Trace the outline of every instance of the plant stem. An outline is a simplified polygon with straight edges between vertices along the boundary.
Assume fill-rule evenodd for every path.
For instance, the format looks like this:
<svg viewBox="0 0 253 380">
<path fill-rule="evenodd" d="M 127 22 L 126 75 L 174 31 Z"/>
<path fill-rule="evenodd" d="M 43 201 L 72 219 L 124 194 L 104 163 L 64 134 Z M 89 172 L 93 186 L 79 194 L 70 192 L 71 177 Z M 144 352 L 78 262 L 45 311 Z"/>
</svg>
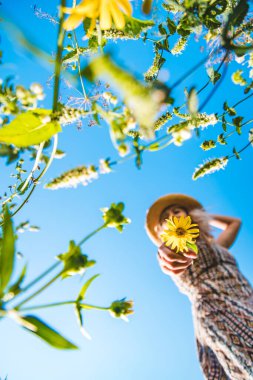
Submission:
<svg viewBox="0 0 253 380">
<path fill-rule="evenodd" d="M 203 108 L 207 105 L 213 96 L 220 86 L 225 77 L 227 72 L 228 66 L 226 65 L 223 71 L 223 74 L 221 78 L 214 86 L 212 90 L 200 106 L 199 108 L 199 112 L 201 112 Z"/>
<path fill-rule="evenodd" d="M 54 307 L 62 306 L 67 305 L 75 304 L 78 302 L 75 300 L 71 301 L 66 301 L 40 305 L 23 308 L 19 309 L 20 312 L 28 311 Z M 87 304 L 82 303 L 80 304 L 79 304 L 81 308 L 89 309 L 104 310 L 108 310 L 111 308 L 109 307 L 103 307 Z"/>
<path fill-rule="evenodd" d="M 100 52 L 103 54 L 102 38 L 102 33 L 99 22 L 97 22 L 96 26 L 97 34 L 98 44 L 100 48 Z"/>
<path fill-rule="evenodd" d="M 165 148 L 170 145 L 174 142 L 174 138 L 172 138 L 172 139 L 168 141 L 163 145 L 161 145 L 154 150 L 154 152 L 156 152 Z M 144 149 L 149 151 L 152 152 L 152 150 Z"/>
<path fill-rule="evenodd" d="M 60 77 L 62 61 L 63 43 L 65 32 L 63 28 L 63 21 L 64 17 L 63 8 L 66 4 L 66 0 L 61 0 L 61 4 L 59 12 L 59 25 L 57 43 L 57 51 L 55 65 L 55 81 L 54 86 L 53 103 L 52 112 L 57 111 L 59 91 L 60 81 Z M 45 174 L 52 162 L 57 148 L 57 143 L 58 139 L 56 134 L 54 137 L 54 145 L 52 153 L 49 161 L 44 169 L 41 173 L 36 180 L 37 181 Z M 27 202 L 30 197 L 35 189 L 36 185 L 35 184 L 25 200 L 23 202 L 18 208 L 12 215 L 13 216 L 17 214 Z M 43 148 L 44 142 L 39 146 Z M 27 180 L 25 184 L 27 187 Z M 24 189 L 24 185 L 23 187 L 22 189 Z M 36 160 L 37 162 L 37 157 Z"/>
<path fill-rule="evenodd" d="M 8 199 L 7 199 L 1 204 L 3 205 L 7 203 L 16 196 L 17 196 L 23 192 L 26 188 L 33 174 L 36 170 L 38 166 L 39 162 L 43 149 L 45 142 L 42 142 L 39 146 L 39 148 L 37 152 L 35 161 L 32 169 L 24 182 L 24 183 L 21 189 L 12 194 L 11 195 Z"/>
<path fill-rule="evenodd" d="M 222 60 L 216 71 L 217 71 L 218 74 L 225 61 L 227 57 L 228 57 L 229 51 L 227 51 Z M 197 92 L 198 95 L 208 86 L 211 81 L 210 77 L 209 79 L 202 88 L 200 88 Z"/>
<path fill-rule="evenodd" d="M 104 224 L 95 230 L 93 231 L 81 240 L 78 244 L 80 246 L 94 235 L 101 230 L 107 226 L 106 222 L 105 224 Z"/>
<path fill-rule="evenodd" d="M 189 76 L 201 66 L 207 61 L 210 56 L 208 55 L 200 61 L 190 69 L 184 74 L 171 86 L 171 90 L 178 86 L 180 84 Z"/>
<path fill-rule="evenodd" d="M 171 135 L 167 134 L 160 137 L 148 144 L 143 147 L 143 151 L 149 151 L 149 147 L 158 142 L 160 142 L 169 138 L 171 137 L 169 136 Z M 115 165 L 124 163 L 128 160 L 133 158 L 136 157 L 136 153 L 131 153 L 133 154 L 128 155 L 121 159 L 120 160 L 111 162 L 110 165 Z M 154 151 L 160 150 L 166 147 L 166 146 L 171 144 L 174 140 L 175 139 L 171 139 L 168 143 L 164 144 L 164 146 L 160 147 Z M 150 152 L 152 152 L 151 150 Z"/>
<path fill-rule="evenodd" d="M 234 108 L 240 104 L 248 99 L 253 96 L 253 93 L 252 93 L 243 99 L 239 101 L 232 106 L 232 108 Z"/>
<path fill-rule="evenodd" d="M 30 192 L 26 198 L 18 208 L 12 213 L 11 217 L 12 217 L 17 214 L 28 201 L 30 197 L 35 189 L 37 185 L 38 180 L 44 175 L 50 166 L 53 160 L 57 148 L 58 138 L 58 134 L 54 135 L 54 145 L 51 154 L 50 158 L 47 164 L 39 176 L 35 179 L 35 183 Z M 1 226 L 3 224 L 2 222 Z"/>
<path fill-rule="evenodd" d="M 24 184 L 20 190 L 20 193 L 22 193 L 26 188 L 33 174 L 36 170 L 39 164 L 39 162 L 43 149 L 45 142 L 42 142 L 39 146 L 34 164 L 34 165 Z"/>
<path fill-rule="evenodd" d="M 87 95 L 85 89 L 81 73 L 81 70 L 80 57 L 79 46 L 77 40 L 75 31 L 73 31 L 73 34 L 76 48 L 78 57 L 77 63 L 79 76 L 81 85 L 84 98 L 85 99 L 87 99 Z"/>
<path fill-rule="evenodd" d="M 246 145 L 237 152 L 239 154 L 249 147 L 251 144 L 252 146 L 253 141 L 253 137 Z M 233 154 L 229 156 L 228 155 L 228 159 L 230 159 L 236 156 L 237 155 Z"/>
<path fill-rule="evenodd" d="M 60 265 L 61 263 L 62 262 L 58 261 L 50 267 L 40 275 L 28 284 L 23 288 L 22 287 L 22 292 L 25 292 L 46 276 L 52 271 Z"/>
<path fill-rule="evenodd" d="M 53 111 L 54 113 L 57 109 L 59 92 L 60 80 L 61 67 L 62 61 L 63 43 L 65 32 L 63 28 L 63 21 L 64 17 L 63 8 L 66 4 L 66 0 L 61 0 L 61 4 L 59 10 L 59 25 L 57 43 L 57 51 L 55 65 L 55 80 L 54 85 L 53 106 Z"/>
<path fill-rule="evenodd" d="M 45 172 L 46 173 L 50 166 L 53 161 L 54 157 L 56 153 L 58 142 L 58 134 L 56 134 L 52 137 L 54 137 L 54 143 L 53 147 L 49 160 L 46 165 L 42 172 L 41 173 L 36 179 L 35 181 L 38 182 L 40 178 L 44 176 Z"/>
<path fill-rule="evenodd" d="M 11 217 L 12 217 L 17 214 L 28 201 L 30 197 L 35 189 L 36 185 L 34 185 L 27 197 L 25 199 L 19 207 L 12 213 Z"/>
<path fill-rule="evenodd" d="M 80 306 L 81 308 L 88 309 L 102 310 L 106 310 L 106 311 L 110 309 L 110 307 L 103 307 L 87 304 L 81 303 Z"/>
<path fill-rule="evenodd" d="M 75 304 L 77 302 L 75 301 L 64 301 L 62 302 L 58 302 L 49 304 L 45 304 L 34 306 L 27 307 L 21 308 L 19 308 L 20 313 L 21 312 L 33 310 L 49 308 L 54 307 L 67 305 L 71 304 Z"/>
<path fill-rule="evenodd" d="M 59 278 L 64 272 L 64 270 L 62 270 L 49 281 L 42 287 L 39 289 L 34 293 L 24 300 L 14 307 L 15 310 L 19 310 L 20 307 L 32 299 L 43 291 Z"/>
<path fill-rule="evenodd" d="M 253 93 L 251 93 L 251 94 L 244 98 L 239 101 L 233 105 L 232 105 L 231 109 L 232 108 L 238 107 L 237 106 L 253 96 Z M 218 115 L 218 118 L 222 118 L 221 117 L 226 115 L 229 111 L 225 111 L 220 115 Z"/>
</svg>

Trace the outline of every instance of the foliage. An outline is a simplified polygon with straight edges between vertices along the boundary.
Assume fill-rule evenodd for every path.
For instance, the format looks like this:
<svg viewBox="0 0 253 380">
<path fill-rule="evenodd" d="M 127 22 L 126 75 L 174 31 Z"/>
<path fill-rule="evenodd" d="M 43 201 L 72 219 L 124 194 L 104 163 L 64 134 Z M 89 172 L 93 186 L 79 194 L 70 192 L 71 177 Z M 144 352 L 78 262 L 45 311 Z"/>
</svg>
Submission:
<svg viewBox="0 0 253 380">
<path fill-rule="evenodd" d="M 14 229 L 12 219 L 25 206 L 43 177 L 55 159 L 64 158 L 66 153 L 58 148 L 58 133 L 74 123 L 79 128 L 83 125 L 94 126 L 107 125 L 113 146 L 121 157 L 113 159 L 109 157 L 101 159 L 97 165 L 81 163 L 52 179 L 45 185 L 46 189 L 57 189 L 89 184 L 101 174 L 109 174 L 117 164 L 133 158 L 138 169 L 143 165 L 145 153 L 165 149 L 172 144 L 181 146 L 194 136 L 204 138 L 197 144 L 204 151 L 218 149 L 217 156 L 204 162 L 193 173 L 194 180 L 225 168 L 231 158 L 241 159 L 241 153 L 252 146 L 252 119 L 247 120 L 243 112 L 238 113 L 238 106 L 253 97 L 253 34 L 252 4 L 246 0 L 167 0 L 161 3 L 144 0 L 142 10 L 149 20 L 133 17 L 132 7 L 128 0 L 123 1 L 125 9 L 116 9 L 120 18 L 100 16 L 100 0 L 89 3 L 93 12 L 87 13 L 78 3 L 76 8 L 66 8 L 65 0 L 60 0 L 58 19 L 35 7 L 35 15 L 48 21 L 58 29 L 54 61 L 52 107 L 44 108 L 41 102 L 46 96 L 40 83 L 33 83 L 27 88 L 20 84 L 15 85 L 14 78 L 8 76 L 0 82 L 0 156 L 15 170 L 11 175 L 11 183 L 7 189 L 2 189 L 2 209 L 0 214 L 2 230 L 0 242 L 0 273 L 1 317 L 11 317 L 22 326 L 55 347 L 72 349 L 77 347 L 37 317 L 22 314 L 27 311 L 42 307 L 61 306 L 68 302 L 49 304 L 36 307 L 23 308 L 24 304 L 48 287 L 59 278 L 65 278 L 86 272 L 95 262 L 82 252 L 81 245 L 98 231 L 108 227 L 116 228 L 121 232 L 124 226 L 131 221 L 122 214 L 124 207 L 123 203 L 114 203 L 108 208 L 102 209 L 103 224 L 77 244 L 72 239 L 66 252 L 59 254 L 57 263 L 24 287 L 28 268 L 24 265 L 18 278 L 13 281 L 13 270 L 17 254 L 16 243 L 19 232 L 39 229 L 25 221 Z M 153 49 L 154 55 L 142 78 L 118 62 L 117 56 L 111 54 L 111 46 L 121 41 L 128 46 L 139 41 L 146 49 Z M 88 288 L 97 276 L 93 276 L 85 282 L 76 300 L 72 302 L 82 334 L 89 336 L 84 328 L 82 313 L 84 309 L 96 308 L 108 311 L 115 317 L 124 317 L 132 312 L 132 301 L 118 300 L 105 308 L 83 303 Z M 176 63 L 197 40 L 201 42 L 204 57 L 175 80 L 178 72 L 172 72 L 168 80 L 163 79 L 163 70 L 169 66 L 172 60 Z M 228 92 L 223 90 L 223 101 L 213 109 L 206 108 L 227 75 L 228 70 L 233 64 L 232 83 L 240 88 L 243 95 L 234 105 Z M 48 64 L 49 56 L 12 24 L 13 39 L 42 62 Z M 61 271 L 36 292 L 12 308 L 9 304 L 61 264 Z M 206 73 L 206 83 L 200 83 L 195 80 L 185 88 L 181 87 L 203 66 Z M 81 96 L 63 95 L 61 85 L 63 81 L 81 91 Z M 243 147 L 239 149 L 233 144 L 246 139 Z M 28 169 L 28 159 L 32 160 L 32 168 Z M 210 89 L 205 98 L 203 94 L 205 89 Z M 211 139 L 208 133 L 211 128 L 213 134 Z M 67 22 L 65 13 L 70 14 Z"/>
<path fill-rule="evenodd" d="M 91 284 L 99 275 L 97 274 L 88 279 L 82 286 L 78 296 L 76 300 L 70 301 L 57 302 L 49 304 L 26 307 L 23 306 L 34 298 L 60 278 L 64 279 L 76 275 L 82 275 L 91 267 L 95 265 L 96 261 L 88 259 L 88 255 L 82 253 L 81 246 L 92 236 L 101 230 L 108 227 L 112 227 L 117 229 L 121 232 L 124 224 L 130 223 L 129 219 L 123 216 L 122 212 L 125 205 L 121 202 L 117 204 L 112 204 L 110 208 L 103 209 L 104 211 L 103 216 L 104 224 L 88 235 L 78 244 L 71 240 L 67 252 L 57 255 L 58 262 L 45 271 L 25 286 L 22 284 L 25 282 L 27 274 L 27 266 L 25 265 L 21 273 L 17 279 L 12 282 L 14 266 L 17 256 L 17 252 L 15 248 L 15 241 L 17 238 L 7 206 L 5 208 L 4 218 L 0 243 L 0 303 L 0 318 L 11 318 L 25 329 L 31 332 L 55 348 L 62 349 L 75 349 L 78 347 L 35 315 L 26 314 L 27 311 L 52 307 L 57 307 L 67 305 L 73 305 L 74 309 L 77 313 L 77 317 L 81 332 L 87 334 L 84 328 L 82 315 L 84 309 L 95 309 L 109 311 L 112 316 L 120 318 L 133 312 L 132 308 L 133 302 L 124 300 L 112 302 L 110 306 L 106 307 L 90 305 L 83 302 L 87 291 Z M 11 306 L 12 301 L 16 301 L 16 296 L 22 296 L 43 279 L 51 275 L 52 271 L 60 266 L 61 268 L 57 274 L 52 277 L 48 282 L 26 298 L 19 302 Z"/>
</svg>

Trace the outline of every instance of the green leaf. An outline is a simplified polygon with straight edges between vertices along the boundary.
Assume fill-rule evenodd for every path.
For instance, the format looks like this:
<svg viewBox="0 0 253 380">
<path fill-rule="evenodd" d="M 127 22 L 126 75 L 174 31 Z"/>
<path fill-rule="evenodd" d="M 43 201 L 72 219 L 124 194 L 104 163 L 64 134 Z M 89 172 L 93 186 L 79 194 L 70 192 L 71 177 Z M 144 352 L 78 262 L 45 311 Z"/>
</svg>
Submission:
<svg viewBox="0 0 253 380">
<path fill-rule="evenodd" d="M 171 35 L 175 34 L 177 28 L 175 23 L 168 17 L 167 20 L 167 26 Z"/>
<path fill-rule="evenodd" d="M 249 136 L 248 137 L 249 141 L 253 147 L 253 127 L 249 132 Z"/>
<path fill-rule="evenodd" d="M 143 20 L 135 18 L 128 16 L 124 15 L 126 21 L 125 26 L 123 30 L 119 30 L 115 28 L 110 28 L 112 29 L 102 31 L 103 36 L 107 39 L 121 39 L 125 40 L 130 39 L 139 39 L 142 33 L 146 31 L 154 25 L 154 22 L 151 20 Z"/>
<path fill-rule="evenodd" d="M 211 67 L 207 69 L 207 73 L 212 83 L 214 84 L 220 79 L 221 75 L 218 71 L 214 70 L 213 67 Z"/>
<path fill-rule="evenodd" d="M 247 14 L 249 9 L 249 5 L 247 0 L 240 0 L 236 6 L 237 7 L 234 7 L 232 12 L 229 16 L 228 20 L 228 24 L 229 24 L 234 27 L 236 26 L 240 26 L 240 25 L 244 19 Z"/>
<path fill-rule="evenodd" d="M 0 157 L 6 157 L 7 159 L 7 160 L 6 164 L 8 165 L 17 160 L 18 160 L 20 154 L 20 150 L 15 147 L 11 146 L 8 146 L 4 144 L 0 144 Z"/>
<path fill-rule="evenodd" d="M 25 278 L 27 270 L 27 265 L 25 265 L 22 270 L 20 275 L 14 284 L 12 284 L 8 290 L 8 292 L 6 298 L 9 300 L 13 298 L 13 297 L 21 292 L 21 287 L 20 287 Z"/>
<path fill-rule="evenodd" d="M 241 133 L 242 122 L 244 117 L 239 116 L 237 117 L 232 119 L 233 124 L 236 128 L 236 131 L 240 136 L 242 132 Z"/>
<path fill-rule="evenodd" d="M 99 276 L 101 275 L 99 274 L 97 274 L 95 275 L 85 282 L 85 284 L 83 285 L 77 298 L 77 302 L 79 302 L 85 298 L 86 294 L 87 291 L 92 282 Z"/>
<path fill-rule="evenodd" d="M 50 345 L 58 349 L 78 349 L 78 347 L 65 338 L 60 334 L 52 328 L 46 324 L 40 319 L 36 317 L 31 315 L 26 315 L 28 316 L 21 317 L 19 320 L 21 324 L 22 324 L 24 328 L 30 331 L 45 341 Z"/>
<path fill-rule="evenodd" d="M 235 147 L 233 149 L 234 156 L 235 154 L 236 159 L 241 160 L 241 158 Z"/>
<path fill-rule="evenodd" d="M 131 74 L 117 66 L 110 58 L 110 57 L 106 55 L 94 59 L 81 73 L 90 80 L 94 80 L 100 77 L 105 78 L 110 84 L 114 85 L 121 94 L 125 103 L 132 113 L 140 126 L 140 130 L 144 138 L 152 138 L 154 135 L 153 127 L 156 117 L 161 105 L 161 92 L 160 90 L 157 97 L 155 89 L 149 88 L 145 86 L 140 82 Z"/>
<path fill-rule="evenodd" d="M 159 24 L 158 27 L 158 29 L 161 35 L 166 35 L 167 33 L 167 32 L 163 25 L 161 24 Z"/>
<path fill-rule="evenodd" d="M 221 144 L 222 145 L 227 145 L 227 142 L 225 136 L 224 138 L 224 133 L 220 133 L 222 134 L 219 134 L 217 138 L 217 142 Z"/>
<path fill-rule="evenodd" d="M 55 134 L 61 131 L 61 127 L 58 121 L 52 121 L 50 117 L 52 111 L 44 109 L 34 109 L 34 110 L 25 112 L 20 114 L 11 122 L 0 129 L 0 142 L 8 144 L 12 144 L 18 147 L 26 147 L 39 144 L 44 141 L 48 140 L 50 138 Z"/>
<path fill-rule="evenodd" d="M 225 133 L 227 130 L 227 122 L 224 115 L 222 117 L 222 128 Z"/>
<path fill-rule="evenodd" d="M 196 253 L 198 253 L 198 249 L 197 245 L 193 243 L 187 242 L 186 244 L 188 248 L 189 248 Z"/>
<path fill-rule="evenodd" d="M 0 292 L 3 292 L 8 284 L 11 278 L 14 267 L 15 251 L 15 238 L 14 231 L 11 219 L 11 216 L 7 207 L 5 207 L 4 215 L 3 230 L 3 234 L 0 255 Z"/>
<path fill-rule="evenodd" d="M 71 51 L 68 53 L 63 57 L 62 62 L 67 63 L 65 64 L 74 63 L 78 62 L 79 55 L 80 56 L 93 52 L 92 51 L 91 47 L 85 47 L 87 48 L 82 47 L 78 47 L 78 49 L 76 48 Z"/>
<path fill-rule="evenodd" d="M 229 107 L 227 102 L 224 102 L 223 107 L 224 110 L 228 112 L 227 113 L 231 116 L 232 116 L 236 115 L 236 111 L 235 108 L 231 107 Z"/>
<path fill-rule="evenodd" d="M 198 100 L 197 93 L 195 88 L 191 88 L 189 92 L 189 93 L 187 101 L 188 108 L 191 115 L 195 115 L 198 111 Z"/>
<path fill-rule="evenodd" d="M 84 327 L 82 311 L 82 308 L 79 303 L 75 304 L 75 311 L 77 318 L 78 324 L 80 328 L 80 330 L 83 336 L 90 340 L 91 338 L 90 334 L 88 333 Z"/>
<path fill-rule="evenodd" d="M 150 145 L 148 145 L 150 146 L 146 149 L 150 151 L 154 151 L 158 150 L 160 146 L 158 142 L 155 142 Z"/>
</svg>

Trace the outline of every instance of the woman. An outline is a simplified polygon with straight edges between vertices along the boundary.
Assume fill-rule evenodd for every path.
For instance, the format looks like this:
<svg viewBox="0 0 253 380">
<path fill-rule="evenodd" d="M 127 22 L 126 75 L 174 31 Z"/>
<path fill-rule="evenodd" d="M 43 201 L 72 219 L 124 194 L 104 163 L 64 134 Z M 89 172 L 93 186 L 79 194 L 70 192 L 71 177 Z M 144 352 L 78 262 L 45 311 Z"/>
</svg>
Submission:
<svg viewBox="0 0 253 380">
<path fill-rule="evenodd" d="M 193 320 L 199 359 L 205 378 L 209 380 L 248 380 L 253 379 L 253 288 L 241 273 L 234 258 L 227 250 L 235 240 L 242 222 L 236 218 L 207 214 L 200 203 L 193 198 L 180 194 L 171 194 L 160 198 L 151 206 L 147 213 L 146 224 L 146 229 L 150 238 L 158 247 L 158 260 L 162 271 L 173 279 L 181 291 L 189 297 L 192 303 Z M 176 253 L 163 243 L 159 236 L 166 224 L 166 219 L 172 216 L 177 217 L 191 215 L 192 222 L 199 224 L 200 234 L 196 241 L 198 248 L 198 255 L 192 251 L 186 253 Z M 216 240 L 211 234 L 209 226 L 214 226 L 223 230 Z"/>
</svg>

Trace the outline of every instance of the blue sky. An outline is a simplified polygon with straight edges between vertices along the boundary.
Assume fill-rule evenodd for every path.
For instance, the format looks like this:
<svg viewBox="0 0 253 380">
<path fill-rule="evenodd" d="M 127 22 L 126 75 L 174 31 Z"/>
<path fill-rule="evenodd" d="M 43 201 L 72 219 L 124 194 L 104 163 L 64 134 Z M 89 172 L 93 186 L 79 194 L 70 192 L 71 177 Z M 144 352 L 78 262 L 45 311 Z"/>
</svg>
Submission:
<svg viewBox="0 0 253 380">
<path fill-rule="evenodd" d="M 65 307 L 37 312 L 38 315 L 79 345 L 80 350 L 71 352 L 57 351 L 8 320 L 1 321 L 1 337 L 0 346 L 1 364 L 0 377 L 8 376 L 8 380 L 67 380 L 71 378 L 95 380 L 137 379 L 142 380 L 164 379 L 181 380 L 192 379 L 199 380 L 203 378 L 197 358 L 191 314 L 190 303 L 186 297 L 180 293 L 170 278 L 162 273 L 157 265 L 156 250 L 146 235 L 144 225 L 146 211 L 156 198 L 167 193 L 180 192 L 195 196 L 212 213 L 241 217 L 243 221 L 241 232 L 231 251 L 235 256 L 242 271 L 251 283 L 253 270 L 252 251 L 252 169 L 253 159 L 251 147 L 242 154 L 242 160 L 231 160 L 226 170 L 200 179 L 194 182 L 191 177 L 194 168 L 206 158 L 225 154 L 223 148 L 218 148 L 213 154 L 201 151 L 199 147 L 204 138 L 199 139 L 195 137 L 180 147 L 171 146 L 165 150 L 144 155 L 144 166 L 138 171 L 131 160 L 116 167 L 113 173 L 103 176 L 86 187 L 65 190 L 51 191 L 38 187 L 27 205 L 14 220 L 16 225 L 26 220 L 41 227 L 40 233 L 26 233 L 20 236 L 18 249 L 29 263 L 28 269 L 29 279 L 33 278 L 52 263 L 56 255 L 65 251 L 70 239 L 78 240 L 102 223 L 100 208 L 108 206 L 113 202 L 123 201 L 126 205 L 125 214 L 133 220 L 121 235 L 115 230 L 105 230 L 87 243 L 83 250 L 97 261 L 97 265 L 88 271 L 87 276 L 102 273 L 90 289 L 86 301 L 106 307 L 114 300 L 125 296 L 135 302 L 135 312 L 129 323 L 111 318 L 109 314 L 92 310 L 84 314 L 85 325 L 92 337 L 91 341 L 85 340 L 79 332 L 72 307 Z M 117 158 L 117 153 L 112 146 L 106 126 L 88 128 L 85 121 L 80 132 L 73 126 L 65 127 L 59 138 L 59 148 L 67 152 L 67 156 L 62 160 L 55 160 L 42 182 L 80 164 L 97 164 L 100 158 Z M 31 82 L 40 82 L 46 89 L 47 97 L 41 106 L 51 107 L 52 87 L 47 87 L 46 83 L 52 74 L 52 68 L 46 69 L 34 58 L 15 46 L 13 36 L 2 33 L 1 42 L 4 53 L 4 61 L 1 76 L 13 74 L 17 83 L 28 86 Z M 12 0 L 3 4 L 2 8 L 9 18 L 50 54 L 55 52 L 56 27 L 44 20 L 37 19 L 33 13 L 33 2 Z M 134 41 L 115 44 L 111 48 L 118 61 L 141 77 L 152 61 L 152 45 Z M 56 284 L 39 296 L 32 304 L 74 299 L 82 283 L 78 276 Z M 169 85 L 203 56 L 199 51 L 201 44 L 192 41 L 183 56 L 167 59 L 166 68 L 170 74 Z M 205 110 L 210 113 L 221 111 L 225 93 L 231 105 L 243 97 L 243 90 L 231 84 L 230 75 L 239 66 L 235 63 L 229 70 L 227 78 Z M 201 69 L 189 78 L 173 94 L 179 104 L 183 102 L 183 86 L 201 85 L 206 81 L 205 71 Z M 55 14 L 57 1 L 40 0 L 36 5 L 43 10 Z M 251 118 L 252 104 L 251 99 L 238 107 L 247 120 Z M 7 184 L 12 167 L 6 169 L 3 160 L 0 164 L 1 184 Z M 246 136 L 234 140 L 226 152 L 232 150 L 234 142 L 239 149 L 248 141 Z M 204 136 L 215 136 L 217 127 L 211 127 Z M 210 87 L 203 95 L 208 94 Z"/>
</svg>

